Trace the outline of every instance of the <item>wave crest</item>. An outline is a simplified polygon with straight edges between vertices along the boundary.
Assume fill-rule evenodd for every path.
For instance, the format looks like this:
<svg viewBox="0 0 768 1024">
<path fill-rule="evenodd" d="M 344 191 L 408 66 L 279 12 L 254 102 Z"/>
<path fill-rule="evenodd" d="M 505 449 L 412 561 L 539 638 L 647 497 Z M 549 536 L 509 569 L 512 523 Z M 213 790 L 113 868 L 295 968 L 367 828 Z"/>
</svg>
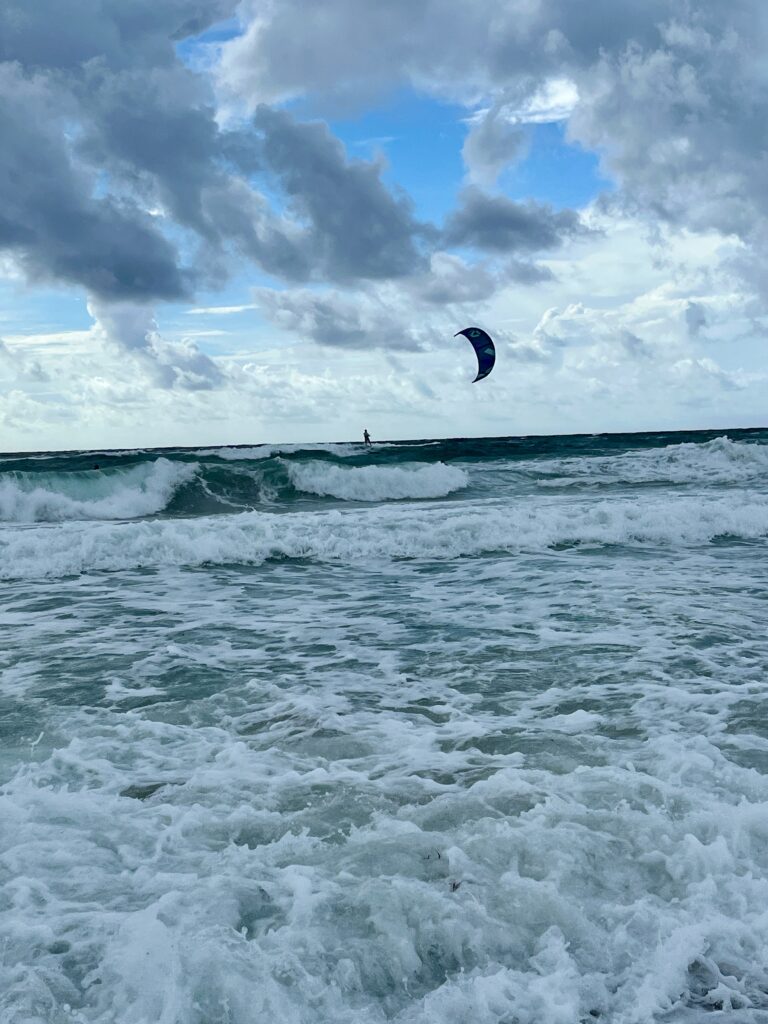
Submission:
<svg viewBox="0 0 768 1024">
<path fill-rule="evenodd" d="M 601 485 L 620 484 L 719 484 L 742 483 L 763 477 L 768 473 L 768 445 L 733 441 L 724 436 L 702 443 L 685 442 L 658 449 L 647 449 L 612 455 L 553 459 L 545 463 L 534 463 L 528 471 L 539 478 L 538 485 L 546 487 L 571 486 L 579 484 Z"/>
<path fill-rule="evenodd" d="M 259 564 L 269 559 L 286 558 L 355 563 L 385 559 L 446 560 L 495 552 L 536 551 L 577 544 L 686 546 L 704 545 L 723 537 L 751 540 L 768 537 L 768 502 L 679 498 L 645 502 L 642 506 L 633 501 L 576 504 L 569 507 L 529 503 L 525 506 L 468 510 L 453 506 L 426 508 L 374 508 L 351 511 L 299 512 L 288 514 L 255 512 L 182 520 L 167 519 L 117 524 L 64 523 L 57 531 L 32 527 L 6 531 L 0 538 L 0 578 L 35 578 L 95 571 L 211 564 Z"/>
<path fill-rule="evenodd" d="M 469 477 L 465 471 L 439 463 L 414 467 L 403 466 L 393 467 L 367 466 L 356 468 L 339 467 L 325 463 L 284 463 L 291 483 L 299 491 L 351 501 L 370 502 L 410 499 L 432 499 L 444 497 L 468 485 Z"/>
<path fill-rule="evenodd" d="M 163 457 L 148 463 L 144 463 L 125 469 L 86 470 L 64 473 L 29 473 L 21 471 L 8 473 L 0 482 L 0 521 L 28 523 L 89 520 L 131 519 L 156 513 L 165 508 L 178 488 L 195 477 L 199 467 L 193 463 L 175 463 Z"/>
</svg>

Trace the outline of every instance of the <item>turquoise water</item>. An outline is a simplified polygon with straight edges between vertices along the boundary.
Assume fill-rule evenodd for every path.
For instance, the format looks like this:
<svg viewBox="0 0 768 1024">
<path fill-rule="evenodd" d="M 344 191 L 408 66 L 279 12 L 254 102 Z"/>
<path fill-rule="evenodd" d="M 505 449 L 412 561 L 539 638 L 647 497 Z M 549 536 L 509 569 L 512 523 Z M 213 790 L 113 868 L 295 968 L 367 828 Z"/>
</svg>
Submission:
<svg viewBox="0 0 768 1024">
<path fill-rule="evenodd" d="M 705 433 L 419 441 L 363 448 L 352 444 L 4 456 L 0 460 L 0 667 L 0 1020 L 5 1024 L 250 1024 L 254 1022 L 378 1024 L 768 1021 L 768 730 L 765 723 L 768 602 L 768 430 Z"/>
</svg>

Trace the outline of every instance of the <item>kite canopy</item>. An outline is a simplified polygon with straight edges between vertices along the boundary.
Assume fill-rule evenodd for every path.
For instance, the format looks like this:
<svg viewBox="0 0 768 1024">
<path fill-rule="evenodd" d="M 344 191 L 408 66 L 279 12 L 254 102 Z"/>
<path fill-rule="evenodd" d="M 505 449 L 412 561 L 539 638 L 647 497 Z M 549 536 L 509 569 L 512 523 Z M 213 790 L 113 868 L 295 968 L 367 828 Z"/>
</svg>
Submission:
<svg viewBox="0 0 768 1024">
<path fill-rule="evenodd" d="M 475 350 L 478 361 L 478 372 L 473 382 L 477 382 L 489 375 L 495 364 L 495 349 L 493 341 L 485 331 L 476 327 L 470 327 L 457 332 L 456 336 L 463 335 L 469 340 Z"/>
</svg>

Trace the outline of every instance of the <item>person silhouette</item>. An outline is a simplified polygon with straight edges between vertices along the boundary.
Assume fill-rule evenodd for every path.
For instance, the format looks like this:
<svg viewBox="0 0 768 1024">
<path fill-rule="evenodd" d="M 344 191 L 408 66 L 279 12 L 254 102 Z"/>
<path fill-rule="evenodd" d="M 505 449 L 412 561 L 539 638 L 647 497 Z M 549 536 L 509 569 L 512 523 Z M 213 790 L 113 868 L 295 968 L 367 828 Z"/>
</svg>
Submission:
<svg viewBox="0 0 768 1024">
<path fill-rule="evenodd" d="M 371 441 L 370 436 L 368 430 L 364 428 L 363 436 L 364 438 L 364 442 L 365 446 L 371 446 Z"/>
</svg>

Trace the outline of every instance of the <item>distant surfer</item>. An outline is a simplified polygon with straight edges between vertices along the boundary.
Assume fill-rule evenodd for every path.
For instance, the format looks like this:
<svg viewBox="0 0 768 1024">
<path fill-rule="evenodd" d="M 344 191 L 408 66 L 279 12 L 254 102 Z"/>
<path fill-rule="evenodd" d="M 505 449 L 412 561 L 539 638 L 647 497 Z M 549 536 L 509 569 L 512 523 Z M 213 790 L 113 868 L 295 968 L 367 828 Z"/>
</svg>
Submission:
<svg viewBox="0 0 768 1024">
<path fill-rule="evenodd" d="M 371 446 L 371 439 L 368 430 L 364 428 L 363 436 L 364 438 L 364 446 Z"/>
<path fill-rule="evenodd" d="M 100 469 L 100 465 L 97 463 L 93 466 L 94 470 L 98 470 Z"/>
</svg>

